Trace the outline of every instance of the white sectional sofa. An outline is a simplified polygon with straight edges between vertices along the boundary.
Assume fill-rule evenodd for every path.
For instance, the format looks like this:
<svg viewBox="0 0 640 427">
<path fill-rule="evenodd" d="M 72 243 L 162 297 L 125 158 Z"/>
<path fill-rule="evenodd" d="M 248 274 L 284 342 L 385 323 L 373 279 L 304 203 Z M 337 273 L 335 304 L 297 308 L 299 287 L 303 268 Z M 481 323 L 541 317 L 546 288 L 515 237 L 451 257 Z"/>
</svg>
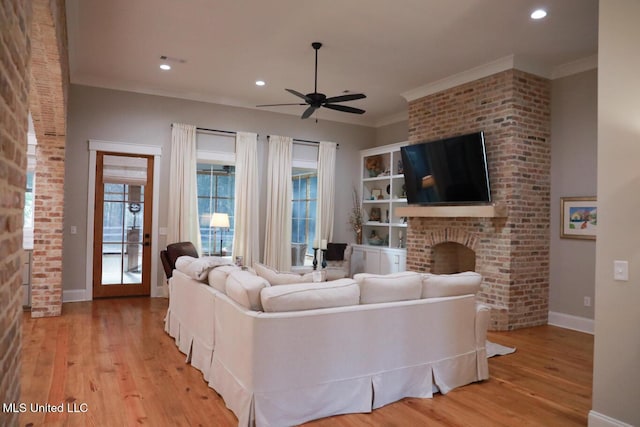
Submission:
<svg viewBox="0 0 640 427">
<path fill-rule="evenodd" d="M 485 344 L 490 308 L 476 303 L 475 295 L 481 279 L 475 272 L 440 276 L 415 273 L 400 273 L 388 276 L 364 275 L 330 282 L 272 285 L 263 278 L 231 266 L 220 266 L 212 269 L 206 276 L 175 271 L 170 281 L 170 299 L 165 328 L 194 367 L 202 371 L 205 381 L 222 396 L 226 404 L 238 417 L 239 426 L 288 426 L 336 414 L 367 412 L 406 397 L 431 397 L 434 391 L 445 393 L 456 387 L 489 378 Z"/>
</svg>

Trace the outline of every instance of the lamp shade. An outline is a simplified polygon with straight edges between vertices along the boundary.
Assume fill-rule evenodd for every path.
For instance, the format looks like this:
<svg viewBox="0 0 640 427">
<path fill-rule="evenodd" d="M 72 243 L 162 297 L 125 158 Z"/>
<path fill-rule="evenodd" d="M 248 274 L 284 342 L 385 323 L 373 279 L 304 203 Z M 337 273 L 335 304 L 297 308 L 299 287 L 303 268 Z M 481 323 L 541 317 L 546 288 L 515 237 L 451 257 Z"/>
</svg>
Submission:
<svg viewBox="0 0 640 427">
<path fill-rule="evenodd" d="M 229 221 L 229 217 L 227 213 L 213 213 L 212 218 L 211 216 L 210 226 L 213 227 L 229 228 L 230 224 Z"/>
</svg>

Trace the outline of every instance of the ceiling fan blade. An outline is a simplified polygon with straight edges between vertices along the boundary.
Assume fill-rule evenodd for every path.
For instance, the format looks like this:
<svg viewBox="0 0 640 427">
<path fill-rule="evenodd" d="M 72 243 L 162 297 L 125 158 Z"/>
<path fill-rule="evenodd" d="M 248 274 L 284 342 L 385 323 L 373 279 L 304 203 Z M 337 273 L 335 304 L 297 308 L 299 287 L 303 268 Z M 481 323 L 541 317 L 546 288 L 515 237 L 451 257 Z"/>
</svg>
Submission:
<svg viewBox="0 0 640 427">
<path fill-rule="evenodd" d="M 360 94 L 349 94 L 327 98 L 324 103 L 332 103 L 343 102 L 361 99 L 366 98 L 365 94 L 358 93 Z"/>
<path fill-rule="evenodd" d="M 299 106 L 308 105 L 305 103 L 280 103 L 278 104 L 268 104 L 256 105 L 256 107 L 263 107 L 282 106 Z"/>
<path fill-rule="evenodd" d="M 358 108 L 348 106 L 331 104 L 325 104 L 322 106 L 333 110 L 357 114 L 362 114 L 366 111 Z"/>
<path fill-rule="evenodd" d="M 305 119 L 312 115 L 313 113 L 318 107 L 310 106 L 304 111 L 304 112 L 301 117 L 301 119 Z"/>
<path fill-rule="evenodd" d="M 285 90 L 294 95 L 303 99 L 308 103 L 312 102 L 311 101 L 307 96 L 299 92 L 292 89 L 285 89 Z"/>
</svg>

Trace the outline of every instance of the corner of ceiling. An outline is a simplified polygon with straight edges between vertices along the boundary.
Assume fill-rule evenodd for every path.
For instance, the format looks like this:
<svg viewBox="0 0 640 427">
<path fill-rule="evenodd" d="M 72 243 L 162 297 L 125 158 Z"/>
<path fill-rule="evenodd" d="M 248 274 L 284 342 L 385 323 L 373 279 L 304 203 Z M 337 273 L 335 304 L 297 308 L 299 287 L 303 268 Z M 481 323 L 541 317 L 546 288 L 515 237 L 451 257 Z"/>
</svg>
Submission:
<svg viewBox="0 0 640 427">
<path fill-rule="evenodd" d="M 554 67 L 550 67 L 535 61 L 531 61 L 524 57 L 512 54 L 493 61 L 421 86 L 402 93 L 400 94 L 409 102 L 454 87 L 510 69 L 517 69 L 552 80 L 558 78 L 564 77 L 594 68 L 597 68 L 597 54 Z"/>
</svg>

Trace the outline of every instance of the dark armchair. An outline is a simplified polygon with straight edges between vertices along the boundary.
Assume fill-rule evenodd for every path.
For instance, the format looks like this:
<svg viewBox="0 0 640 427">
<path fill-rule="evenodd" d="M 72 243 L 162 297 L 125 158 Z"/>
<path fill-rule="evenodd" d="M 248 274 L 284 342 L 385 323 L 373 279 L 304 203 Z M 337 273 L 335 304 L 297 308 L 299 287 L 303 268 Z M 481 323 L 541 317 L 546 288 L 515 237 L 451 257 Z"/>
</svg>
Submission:
<svg viewBox="0 0 640 427">
<path fill-rule="evenodd" d="M 167 249 L 160 251 L 160 256 L 165 272 L 167 279 L 171 278 L 173 269 L 175 268 L 175 262 L 179 256 L 189 256 L 197 258 L 199 257 L 198 253 L 194 245 L 190 242 L 179 242 L 167 245 Z"/>
</svg>

